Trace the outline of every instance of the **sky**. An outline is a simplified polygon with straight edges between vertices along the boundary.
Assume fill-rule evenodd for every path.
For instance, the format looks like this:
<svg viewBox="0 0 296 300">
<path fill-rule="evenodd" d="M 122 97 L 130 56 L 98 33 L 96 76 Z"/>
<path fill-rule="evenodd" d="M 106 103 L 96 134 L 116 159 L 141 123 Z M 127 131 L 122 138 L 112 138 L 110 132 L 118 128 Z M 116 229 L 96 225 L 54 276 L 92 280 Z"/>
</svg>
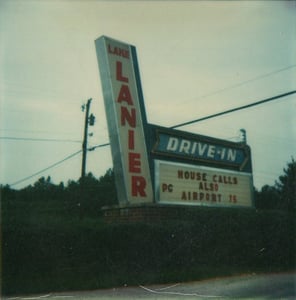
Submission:
<svg viewBox="0 0 296 300">
<path fill-rule="evenodd" d="M 84 117 L 81 107 L 92 97 L 90 112 L 96 116 L 95 126 L 89 128 L 91 135 L 88 140 L 88 147 L 109 143 L 108 132 L 94 41 L 103 35 L 134 45 L 137 50 L 142 86 L 148 122 L 162 126 L 171 126 L 296 90 L 296 1 L 89 1 L 85 0 L 63 1 L 0 0 L 0 184 L 9 184 L 12 188 L 19 189 L 34 183 L 41 177 L 51 176 L 52 183 L 59 184 L 62 180 L 66 185 L 69 180 L 78 180 L 81 173 L 82 154 L 72 155 L 81 150 L 83 137 Z M 264 104 L 179 128 L 186 131 L 233 141 L 240 141 L 240 129 L 246 129 L 248 143 L 252 151 L 253 177 L 255 187 L 259 189 L 266 184 L 273 185 L 292 158 L 296 158 L 296 94 Z M 112 166 L 111 151 L 108 145 L 87 153 L 86 172 L 92 172 L 98 179 Z M 53 168 L 40 172 L 55 164 Z"/>
</svg>

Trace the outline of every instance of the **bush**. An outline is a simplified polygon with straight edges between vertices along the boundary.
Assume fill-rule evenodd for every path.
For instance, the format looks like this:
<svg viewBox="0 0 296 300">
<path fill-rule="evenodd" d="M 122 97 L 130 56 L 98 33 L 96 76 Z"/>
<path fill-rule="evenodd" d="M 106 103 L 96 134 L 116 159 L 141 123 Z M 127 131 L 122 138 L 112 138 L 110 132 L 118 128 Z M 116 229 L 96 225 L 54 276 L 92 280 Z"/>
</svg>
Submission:
<svg viewBox="0 0 296 300">
<path fill-rule="evenodd" d="M 256 212 L 252 210 L 242 210 L 198 208 L 184 215 L 182 219 L 155 223 L 105 224 L 101 219 L 88 217 L 81 219 L 76 215 L 59 217 L 51 211 L 43 212 L 44 221 L 42 223 L 40 216 L 34 215 L 22 222 L 15 219 L 3 225 L 3 243 L 2 247 L 3 263 L 2 289 L 4 294 L 14 294 L 37 293 L 53 291 L 92 289 L 120 286 L 194 280 L 216 276 L 236 274 L 243 272 L 263 272 L 293 269 L 295 265 L 295 215 L 277 212 Z"/>
</svg>

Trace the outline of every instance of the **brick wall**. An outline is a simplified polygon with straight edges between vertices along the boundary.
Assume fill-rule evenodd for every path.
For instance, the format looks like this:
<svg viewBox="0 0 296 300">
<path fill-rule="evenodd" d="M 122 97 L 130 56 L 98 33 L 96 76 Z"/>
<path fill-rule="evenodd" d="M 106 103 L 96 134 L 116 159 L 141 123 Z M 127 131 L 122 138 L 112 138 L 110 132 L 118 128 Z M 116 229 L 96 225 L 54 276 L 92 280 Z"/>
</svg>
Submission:
<svg viewBox="0 0 296 300">
<path fill-rule="evenodd" d="M 109 223 L 116 222 L 126 222 L 161 221 L 178 219 L 182 219 L 193 218 L 192 214 L 196 211 L 197 207 L 170 206 L 160 205 L 155 204 L 151 205 L 132 206 L 120 207 L 103 207 L 103 214 L 105 221 Z"/>
</svg>

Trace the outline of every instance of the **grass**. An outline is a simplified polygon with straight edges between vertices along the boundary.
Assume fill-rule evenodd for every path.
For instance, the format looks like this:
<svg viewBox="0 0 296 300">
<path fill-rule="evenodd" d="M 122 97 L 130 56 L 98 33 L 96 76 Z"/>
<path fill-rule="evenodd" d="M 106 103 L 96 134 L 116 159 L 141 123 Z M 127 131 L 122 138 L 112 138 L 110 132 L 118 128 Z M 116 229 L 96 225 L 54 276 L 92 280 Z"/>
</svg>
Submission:
<svg viewBox="0 0 296 300">
<path fill-rule="evenodd" d="M 191 281 L 214 277 L 253 272 L 267 272 L 287 270 L 295 268 L 295 215 L 277 212 L 259 213 L 247 210 L 225 210 L 201 208 L 179 220 L 153 223 L 107 224 L 99 217 L 81 216 L 77 210 L 70 214 L 62 210 L 55 210 L 49 205 L 42 207 L 39 202 L 34 208 L 29 209 L 17 206 L 2 210 L 3 218 L 2 253 L 2 293 L 8 295 L 13 295 L 54 291 L 97 289 L 117 286 Z"/>
</svg>

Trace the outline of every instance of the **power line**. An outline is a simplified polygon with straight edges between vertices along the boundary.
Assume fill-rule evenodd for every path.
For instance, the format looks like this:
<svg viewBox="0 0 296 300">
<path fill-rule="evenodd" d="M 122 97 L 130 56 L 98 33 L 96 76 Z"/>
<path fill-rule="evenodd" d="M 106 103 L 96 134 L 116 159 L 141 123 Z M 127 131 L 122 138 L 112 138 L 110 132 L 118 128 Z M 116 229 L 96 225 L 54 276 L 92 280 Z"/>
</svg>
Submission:
<svg viewBox="0 0 296 300">
<path fill-rule="evenodd" d="M 109 143 L 104 143 L 106 144 L 102 144 L 98 145 L 88 148 L 88 151 L 92 151 L 96 149 L 97 148 L 106 147 L 104 146 L 108 146 L 111 144 Z"/>
<path fill-rule="evenodd" d="M 55 163 L 46 168 L 43 169 L 27 177 L 17 181 L 9 185 L 12 186 L 13 186 L 23 182 L 44 172 L 56 166 L 73 157 L 82 152 L 82 150 L 80 150 L 76 152 Z"/>
<path fill-rule="evenodd" d="M 246 105 L 232 109 L 226 111 L 211 115 L 201 118 L 186 122 L 182 123 L 170 127 L 168 127 L 172 129 L 180 127 L 198 122 L 230 113 L 240 110 L 248 108 L 275 100 L 279 99 L 280 98 L 286 97 L 296 93 L 296 90 L 269 98 L 259 101 Z M 31 178 L 60 164 L 78 154 L 83 151 L 81 150 L 78 151 L 68 156 L 62 160 L 56 163 L 29 176 L 14 183 L 9 186 L 12 186 L 18 184 Z M 105 143 L 103 144 L 97 145 L 87 149 L 88 151 L 92 151 L 96 149 L 97 148 L 105 147 L 110 145 L 110 143 Z"/>
<path fill-rule="evenodd" d="M 270 76 L 296 67 L 296 64 L 288 66 L 277 70 L 275 70 L 265 74 L 259 75 L 255 77 L 239 83 L 232 85 L 223 88 L 204 95 L 199 96 L 199 97 L 194 99 L 194 100 L 207 97 L 218 94 L 227 90 L 229 90 L 246 84 L 263 78 L 268 77 Z M 0 137 L 0 139 L 15 140 L 39 141 L 45 141 L 62 142 L 66 142 L 81 143 L 81 141 L 73 140 L 68 140 L 48 139 L 27 138 L 7 137 Z M 193 100 L 188 100 L 190 101 L 183 101 L 183 104 L 187 102 L 192 101 Z M 170 127 L 172 128 L 177 128 L 178 125 L 174 126 Z M 98 147 L 95 146 L 94 149 L 89 150 L 91 151 Z"/>
<path fill-rule="evenodd" d="M 9 185 L 12 186 L 13 186 L 23 182 L 36 176 L 50 169 L 55 167 L 56 166 L 73 157 L 82 152 L 82 150 L 80 150 L 76 152 L 57 162 L 29 176 L 15 182 Z M 87 149 L 88 151 L 92 151 L 96 149 L 97 148 L 108 146 L 110 145 L 110 143 L 107 143 L 103 144 L 97 145 Z"/>
<path fill-rule="evenodd" d="M 279 95 L 269 98 L 256 102 L 246 105 L 242 106 L 222 112 L 211 115 L 197 119 L 190 121 L 182 123 L 170 127 L 168 128 L 172 128 L 172 129 L 195 123 L 219 116 L 248 108 L 255 106 L 271 101 L 276 100 L 280 98 L 286 97 L 296 93 L 296 90 L 290 92 Z"/>
<path fill-rule="evenodd" d="M 225 91 L 233 89 L 258 80 L 264 78 L 268 77 L 270 76 L 296 67 L 296 64 L 292 65 L 264 74 L 260 75 L 259 75 L 255 77 L 239 83 L 231 85 L 227 87 L 222 88 L 204 95 L 199 96 L 198 98 L 194 98 L 194 101 L 195 100 L 203 98 L 206 98 L 220 93 Z M 188 102 L 193 101 L 193 100 L 188 100 L 190 101 L 183 101 L 183 104 Z"/>
<path fill-rule="evenodd" d="M 258 105 L 271 101 L 276 100 L 280 98 L 288 96 L 293 94 L 296 93 L 296 90 L 276 96 L 269 98 L 256 102 L 246 105 L 232 109 L 226 111 L 211 115 L 205 117 L 190 121 L 182 123 L 170 127 L 168 127 L 172 129 L 180 127 L 191 124 L 193 123 L 202 121 L 229 113 L 248 108 L 254 106 Z M 88 149 L 90 151 L 92 151 L 96 149 L 96 148 L 108 146 L 110 145 L 110 143 L 107 143 L 103 144 L 97 145 Z"/>
<path fill-rule="evenodd" d="M 3 136 L 5 137 L 0 137 L 0 139 L 9 140 L 17 140 L 22 141 L 20 140 L 27 141 L 35 141 L 52 142 L 68 142 L 77 143 L 81 143 L 81 141 L 76 140 L 60 139 L 56 139 L 38 138 L 29 138 L 15 137 L 11 137 Z"/>
<path fill-rule="evenodd" d="M 293 94 L 296 93 L 296 91 L 292 91 L 287 93 L 276 96 L 263 100 L 243 106 L 232 109 L 226 111 L 211 115 L 198 119 L 182 123 L 170 127 L 168 127 L 173 129 L 176 128 L 191 124 L 197 122 L 202 121 L 229 113 L 240 110 L 248 108 L 254 106 L 262 104 L 266 102 L 279 99 L 279 98 L 288 96 Z M 6 137 L 0 137 L 0 139 L 13 140 L 37 141 L 54 142 L 67 142 L 80 143 L 82 142 L 77 140 L 55 139 L 31 138 Z M 92 151 L 96 149 L 97 148 L 108 146 L 111 144 L 109 143 L 104 143 L 106 144 L 102 144 L 91 147 L 86 150 L 91 151 Z"/>
</svg>

